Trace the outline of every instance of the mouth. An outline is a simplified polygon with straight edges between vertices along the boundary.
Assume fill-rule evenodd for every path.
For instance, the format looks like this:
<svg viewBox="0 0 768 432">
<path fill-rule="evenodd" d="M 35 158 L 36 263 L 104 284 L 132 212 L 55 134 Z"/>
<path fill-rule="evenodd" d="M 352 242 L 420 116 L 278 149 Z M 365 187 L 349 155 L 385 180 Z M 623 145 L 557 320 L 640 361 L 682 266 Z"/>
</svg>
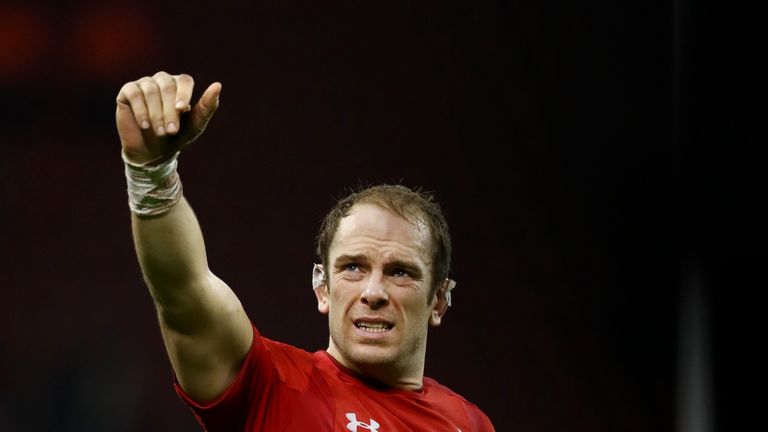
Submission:
<svg viewBox="0 0 768 432">
<path fill-rule="evenodd" d="M 384 321 L 377 320 L 375 321 L 361 319 L 359 320 L 355 320 L 354 323 L 355 327 L 365 332 L 374 334 L 378 334 L 386 332 L 391 330 L 394 326 L 394 324 Z"/>
</svg>

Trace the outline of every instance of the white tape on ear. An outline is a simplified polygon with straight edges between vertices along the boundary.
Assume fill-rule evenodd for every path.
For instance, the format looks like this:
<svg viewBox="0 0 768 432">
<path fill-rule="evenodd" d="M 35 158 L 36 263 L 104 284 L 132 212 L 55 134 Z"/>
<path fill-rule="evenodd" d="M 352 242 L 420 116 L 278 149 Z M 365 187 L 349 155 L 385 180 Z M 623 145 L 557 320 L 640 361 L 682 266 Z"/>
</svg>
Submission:
<svg viewBox="0 0 768 432">
<path fill-rule="evenodd" d="M 312 272 L 312 286 L 313 290 L 318 288 L 326 284 L 325 273 L 324 269 L 322 264 L 314 264 Z"/>
<path fill-rule="evenodd" d="M 451 279 L 447 279 L 448 284 L 444 291 L 444 295 L 446 299 L 447 304 L 450 308 L 451 304 L 451 290 L 453 290 L 456 285 L 456 281 L 455 281 Z"/>
</svg>

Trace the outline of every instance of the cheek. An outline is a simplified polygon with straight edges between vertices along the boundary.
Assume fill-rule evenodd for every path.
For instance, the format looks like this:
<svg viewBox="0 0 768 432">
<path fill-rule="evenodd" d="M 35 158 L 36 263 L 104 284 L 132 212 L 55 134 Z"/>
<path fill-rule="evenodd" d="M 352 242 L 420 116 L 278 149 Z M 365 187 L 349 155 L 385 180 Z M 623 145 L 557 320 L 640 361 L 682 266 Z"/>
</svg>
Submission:
<svg viewBox="0 0 768 432">
<path fill-rule="evenodd" d="M 357 284 L 346 281 L 337 281 L 329 291 L 329 299 L 338 306 L 355 300 L 358 288 Z"/>
<path fill-rule="evenodd" d="M 425 301 L 422 294 L 419 293 L 415 295 L 410 295 L 406 298 L 402 298 L 400 302 L 400 306 L 404 314 L 406 314 L 415 325 L 420 325 L 422 321 L 423 321 L 429 317 L 431 313 L 431 309 Z"/>
<path fill-rule="evenodd" d="M 337 289 L 329 295 L 329 303 L 331 307 L 337 309 L 343 305 L 344 301 L 344 297 L 345 296 L 341 295 L 340 290 Z"/>
<path fill-rule="evenodd" d="M 347 290 L 343 290 L 336 286 L 335 286 L 328 297 L 329 315 L 333 317 L 344 315 L 346 311 L 350 308 L 350 305 L 354 303 L 352 297 Z"/>
</svg>

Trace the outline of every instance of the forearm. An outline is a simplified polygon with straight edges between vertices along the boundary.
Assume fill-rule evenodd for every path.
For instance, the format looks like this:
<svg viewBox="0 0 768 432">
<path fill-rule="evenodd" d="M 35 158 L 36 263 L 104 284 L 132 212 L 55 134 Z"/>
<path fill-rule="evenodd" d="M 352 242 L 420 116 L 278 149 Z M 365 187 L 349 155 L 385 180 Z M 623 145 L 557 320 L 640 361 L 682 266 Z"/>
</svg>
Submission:
<svg viewBox="0 0 768 432">
<path fill-rule="evenodd" d="M 202 233 L 193 211 L 182 195 L 183 187 L 177 171 L 179 150 L 167 156 L 160 155 L 155 162 L 136 163 L 130 160 L 124 150 L 122 155 L 125 166 L 125 171 L 135 246 L 142 272 L 162 318 L 178 317 L 167 322 L 174 330 L 188 329 L 188 325 L 195 322 L 195 316 L 207 317 L 210 311 L 211 291 L 215 284 L 208 269 Z"/>
<path fill-rule="evenodd" d="M 209 271 L 202 233 L 192 208 L 183 197 L 163 215 L 152 217 L 132 216 L 132 228 L 136 252 L 146 283 L 155 302 L 166 347 L 178 379 L 187 392 L 202 399 L 212 398 L 219 394 L 231 381 L 244 354 L 250 346 L 252 333 L 249 321 L 238 299 L 229 287 Z"/>
<path fill-rule="evenodd" d="M 195 290 L 202 289 L 210 278 L 202 233 L 194 212 L 184 197 L 182 199 L 167 212 L 159 216 L 147 217 L 132 214 L 132 229 L 136 252 L 145 280 L 156 303 L 164 307 L 174 307 L 194 296 Z"/>
</svg>

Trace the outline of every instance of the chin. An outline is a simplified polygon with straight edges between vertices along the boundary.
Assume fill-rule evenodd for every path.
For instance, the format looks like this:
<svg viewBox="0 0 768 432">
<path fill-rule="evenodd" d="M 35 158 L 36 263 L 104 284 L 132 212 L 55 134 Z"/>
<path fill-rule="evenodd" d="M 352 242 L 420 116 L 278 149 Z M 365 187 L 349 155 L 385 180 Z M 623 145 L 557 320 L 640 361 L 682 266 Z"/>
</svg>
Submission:
<svg viewBox="0 0 768 432">
<path fill-rule="evenodd" d="M 337 343 L 338 339 L 332 338 L 339 353 L 349 364 L 347 365 L 353 369 L 362 369 L 372 366 L 380 366 L 391 365 L 395 363 L 399 356 L 396 347 L 389 345 L 359 342 L 351 338 L 342 339 L 342 343 Z"/>
<path fill-rule="evenodd" d="M 348 347 L 347 353 L 351 361 L 361 366 L 379 366 L 393 364 L 398 356 L 390 349 L 378 346 L 368 345 L 358 345 L 356 346 Z"/>
</svg>

